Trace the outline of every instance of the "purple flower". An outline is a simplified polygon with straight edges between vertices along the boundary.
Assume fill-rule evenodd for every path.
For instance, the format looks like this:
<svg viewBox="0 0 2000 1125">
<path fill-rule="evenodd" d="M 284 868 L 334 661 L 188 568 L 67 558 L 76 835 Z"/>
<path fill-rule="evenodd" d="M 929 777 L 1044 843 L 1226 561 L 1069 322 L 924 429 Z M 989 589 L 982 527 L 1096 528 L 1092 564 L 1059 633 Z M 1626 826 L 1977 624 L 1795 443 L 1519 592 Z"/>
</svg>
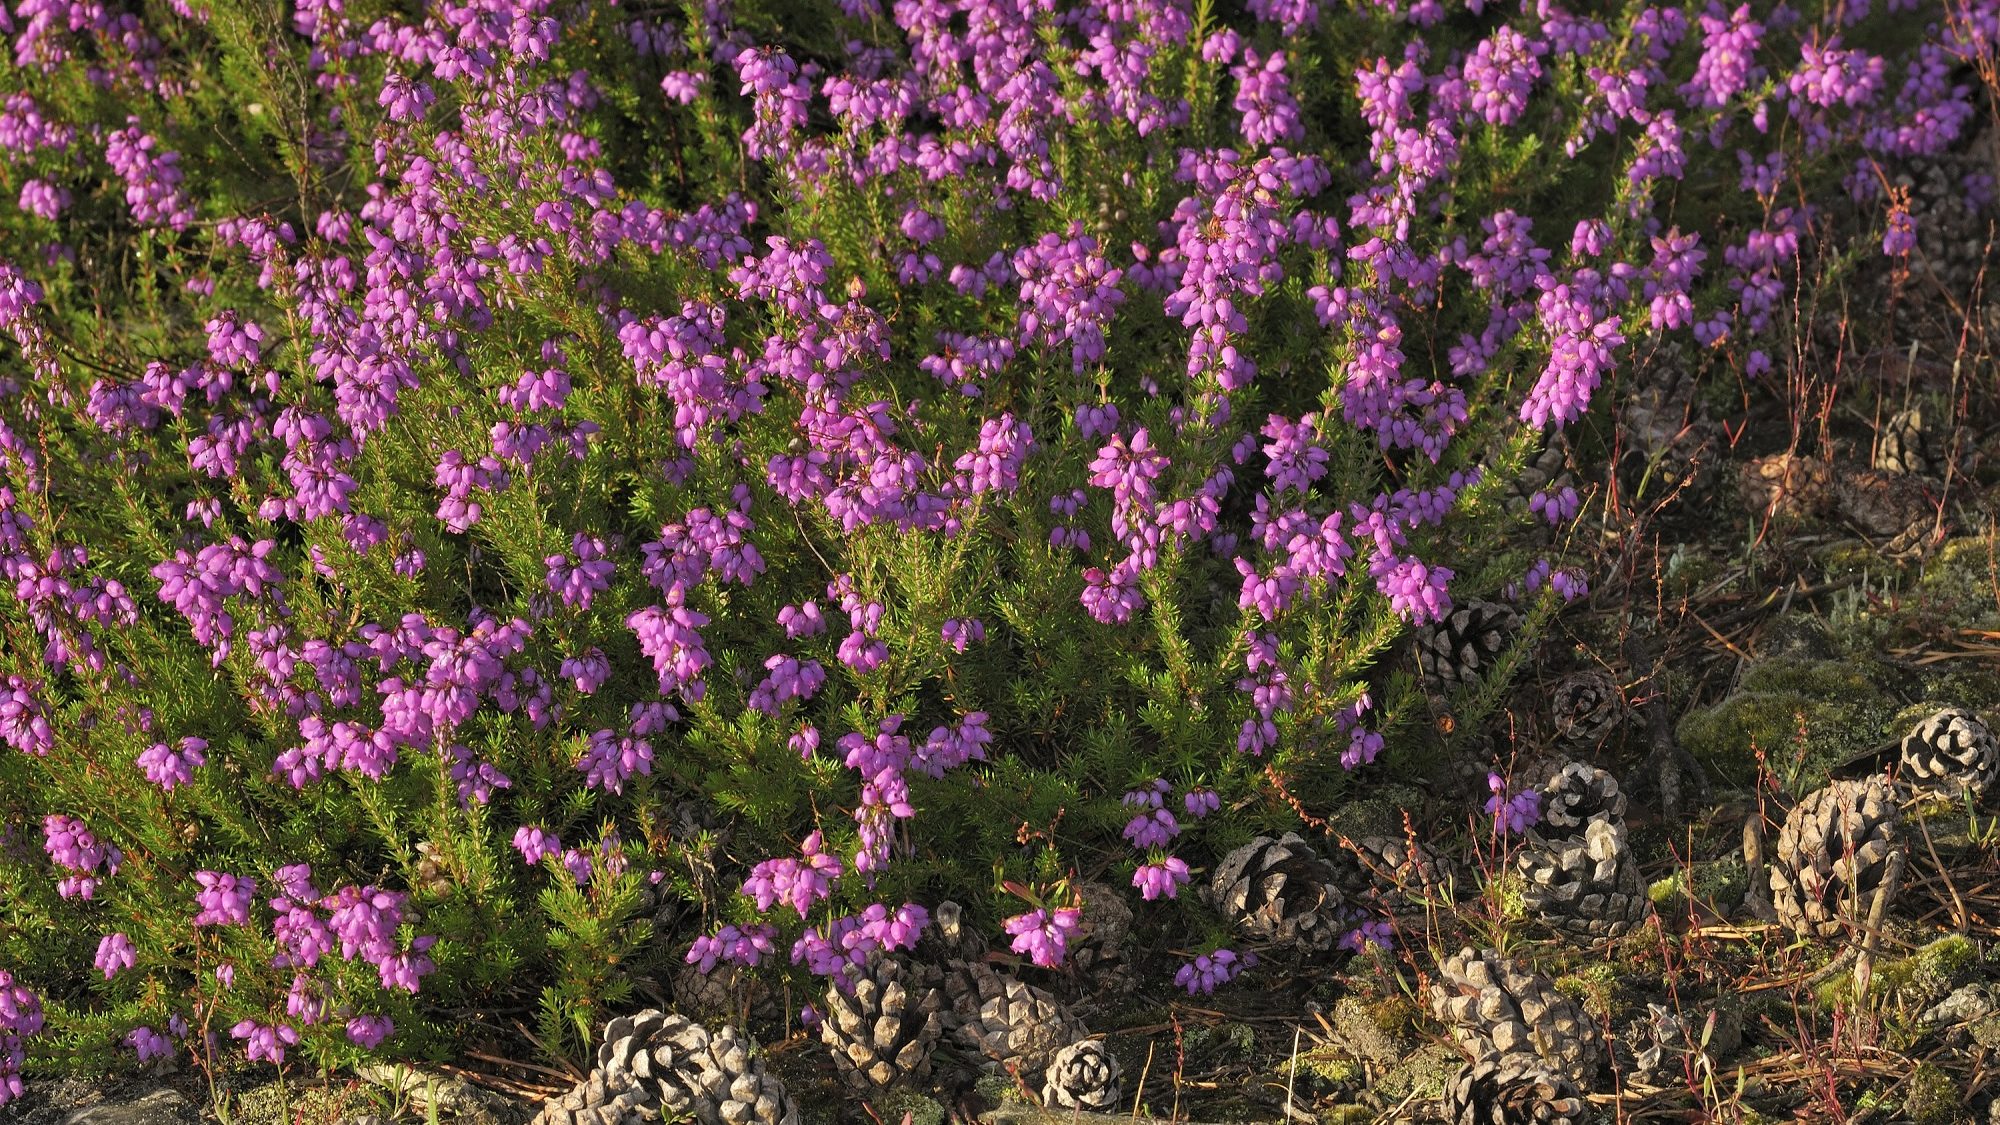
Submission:
<svg viewBox="0 0 2000 1125">
<path fill-rule="evenodd" d="M 1496 773 L 1489 773 L 1489 788 L 1493 792 L 1485 807 L 1488 814 L 1494 816 L 1496 823 L 1510 833 L 1519 834 L 1540 820 L 1540 793 L 1532 789 L 1525 789 L 1517 793 L 1509 794 L 1507 782 Z"/>
<path fill-rule="evenodd" d="M 985 629 L 982 621 L 975 617 L 948 618 L 941 630 L 941 639 L 956 652 L 962 654 L 966 652 L 970 644 L 985 640 Z"/>
<path fill-rule="evenodd" d="M 1383 949 L 1392 948 L 1392 931 L 1389 921 L 1385 919 L 1377 919 L 1362 923 L 1356 928 L 1343 935 L 1339 942 L 1339 947 L 1359 953 L 1371 944 Z"/>
<path fill-rule="evenodd" d="M 1906 203 L 1898 202 L 1889 212 L 1882 247 L 1884 254 L 1891 257 L 1905 257 L 1915 248 L 1917 241 L 1916 227 Z"/>
<path fill-rule="evenodd" d="M 1164 846 L 1172 841 L 1181 831 L 1172 813 L 1161 807 L 1134 817 L 1123 830 L 1123 836 L 1137 849 L 1143 851 Z"/>
<path fill-rule="evenodd" d="M 1076 908 L 1058 908 L 1052 911 L 1038 908 L 1005 920 L 1004 929 L 1013 939 L 1010 946 L 1013 952 L 1027 956 L 1037 967 L 1052 968 L 1066 960 L 1068 943 L 1080 924 L 1080 910 Z"/>
<path fill-rule="evenodd" d="M 1215 988 L 1232 980 L 1243 971 L 1256 965 L 1257 960 L 1254 954 L 1239 954 L 1225 948 L 1196 956 L 1192 961 L 1184 965 L 1175 973 L 1175 983 L 1191 995 L 1212 994 Z"/>
<path fill-rule="evenodd" d="M 562 851 L 562 844 L 559 838 L 538 825 L 521 825 L 513 835 L 512 846 L 521 853 L 524 862 L 537 866 L 545 856 Z"/>
<path fill-rule="evenodd" d="M 133 1028 L 124 1036 L 122 1042 L 134 1050 L 140 1063 L 172 1057 L 174 1050 L 171 1040 L 151 1027 L 142 1025 Z"/>
<path fill-rule="evenodd" d="M 822 851 L 822 835 L 816 830 L 801 843 L 801 860 L 787 857 L 763 861 L 756 866 L 742 888 L 742 893 L 756 901 L 759 911 L 768 911 L 781 901 L 792 906 L 802 920 L 808 916 L 813 905 L 830 894 L 833 882 L 843 874 L 844 868 L 837 857 Z"/>
<path fill-rule="evenodd" d="M 201 869 L 193 874 L 200 889 L 196 895 L 196 902 L 200 909 L 191 922 L 195 927 L 248 925 L 250 921 L 250 904 L 255 894 L 256 880 L 231 874 Z"/>
<path fill-rule="evenodd" d="M 360 1048 L 372 1050 L 394 1033 L 394 1022 L 387 1017 L 363 1015 L 352 1017 L 346 1022 L 346 1037 Z"/>
<path fill-rule="evenodd" d="M 167 791 L 192 783 L 193 769 L 205 764 L 206 741 L 195 737 L 180 739 L 178 752 L 163 743 L 155 743 L 137 757 L 136 762 L 149 781 Z"/>
<path fill-rule="evenodd" d="M 106 980 L 111 980 L 120 970 L 136 965 L 136 954 L 128 936 L 121 932 L 104 935 L 101 939 L 94 960 L 94 966 L 102 972 Z"/>
<path fill-rule="evenodd" d="M 1220 808 L 1220 796 L 1216 791 L 1206 788 L 1190 789 L 1184 796 L 1183 804 L 1188 816 L 1193 819 L 1201 819 Z"/>
<path fill-rule="evenodd" d="M 273 1026 L 259 1024 L 250 1020 L 245 1020 L 232 1027 L 231 1034 L 233 1038 L 248 1041 L 246 1056 L 251 1061 L 268 1061 L 277 1065 L 283 1064 L 287 1047 L 296 1045 L 299 1041 L 298 1032 L 293 1027 L 283 1024 Z"/>
<path fill-rule="evenodd" d="M 1172 899 L 1177 897 L 1179 887 L 1189 882 L 1189 870 L 1185 862 L 1177 857 L 1169 856 L 1160 862 L 1141 865 L 1135 871 L 1131 884 L 1141 892 L 1142 898 L 1148 902 L 1162 897 Z"/>
<path fill-rule="evenodd" d="M 754 925 L 740 928 L 734 925 L 725 925 L 716 934 L 696 938 L 684 960 L 705 974 L 713 971 L 717 964 L 725 961 L 753 968 L 774 951 L 776 932 L 774 928 L 766 925 Z"/>
</svg>

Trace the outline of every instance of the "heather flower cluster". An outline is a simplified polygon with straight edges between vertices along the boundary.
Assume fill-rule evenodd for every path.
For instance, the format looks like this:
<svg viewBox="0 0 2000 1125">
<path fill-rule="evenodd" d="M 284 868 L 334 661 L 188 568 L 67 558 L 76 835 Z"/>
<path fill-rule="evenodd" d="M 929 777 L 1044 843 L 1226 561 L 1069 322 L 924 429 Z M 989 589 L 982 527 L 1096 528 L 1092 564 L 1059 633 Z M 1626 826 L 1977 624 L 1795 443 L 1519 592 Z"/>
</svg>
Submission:
<svg viewBox="0 0 2000 1125">
<path fill-rule="evenodd" d="M 1185 0 L 997 6 L 976 0 L 810 1 L 813 51 L 773 40 L 790 12 L 719 2 L 636 12 L 535 0 L 446 0 L 364 16 L 315 0 L 249 40 L 179 1 L 138 11 L 25 4 L 0 14 L 13 53 L 0 114 L 0 352 L 0 892 L 44 936 L 0 932 L 0 1103 L 11 1097 L 42 1008 L 142 1060 L 225 1048 L 260 1063 L 428 1046 L 425 1005 L 468 1011 L 535 993 L 544 1041 L 566 1045 L 623 975 L 675 962 L 845 982 L 872 951 L 913 949 L 949 888 L 1021 888 L 979 925 L 1034 967 L 1060 967 L 1091 910 L 1069 888 L 1109 858 L 1152 924 L 1184 934 L 1216 820 L 1330 806 L 1396 766 L 1414 700 L 1383 668 L 1398 634 L 1474 596 L 1556 607 L 1589 589 L 1563 544 L 1595 495 L 1552 483 L 1510 511 L 1499 455 L 1591 422 L 1615 383 L 1665 343 L 1762 395 L 1778 385 L 1806 264 L 1852 215 L 1900 270 L 1920 259 L 1931 214 L 1888 171 L 1970 141 L 1978 72 L 2000 40 L 1995 1 L 1763 9 L 1701 0 L 1624 9 L 1260 0 L 1227 12 Z M 1174 974 L 1189 993 L 1213 991 L 1252 960 L 1217 948 Z M 1539 811 L 1496 775 L 1487 813 L 1516 833 Z M 1983 181 L 1962 202 L 1985 215 L 1997 192 Z M 1348 949 L 1388 940 L 1357 920 Z"/>
</svg>

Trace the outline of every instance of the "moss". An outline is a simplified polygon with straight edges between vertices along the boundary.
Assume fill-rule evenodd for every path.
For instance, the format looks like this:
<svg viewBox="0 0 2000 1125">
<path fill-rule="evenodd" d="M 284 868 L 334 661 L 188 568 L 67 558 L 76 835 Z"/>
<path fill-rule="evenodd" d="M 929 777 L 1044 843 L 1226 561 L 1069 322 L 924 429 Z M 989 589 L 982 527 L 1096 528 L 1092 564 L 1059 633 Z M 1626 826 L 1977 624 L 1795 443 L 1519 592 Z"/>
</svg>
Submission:
<svg viewBox="0 0 2000 1125">
<path fill-rule="evenodd" d="M 1424 797 L 1421 792 L 1408 786 L 1388 785 L 1370 791 L 1367 796 L 1345 802 L 1328 816 L 1331 830 L 1356 838 L 1367 836 L 1403 837 L 1405 810 L 1423 807 Z"/>
<path fill-rule="evenodd" d="M 1849 661 L 1781 658 L 1757 662 L 1745 675 L 1737 692 L 1719 704 L 1689 713 L 1678 726 L 1679 740 L 1709 769 L 1733 786 L 1748 787 L 1756 778 L 1756 750 L 1763 750 L 1768 765 L 1796 790 L 1811 788 L 1824 778 L 1832 765 L 1876 746 L 1888 737 L 1898 704 Z"/>
<path fill-rule="evenodd" d="M 1609 1018 L 1611 1012 L 1620 1007 L 1617 1001 L 1619 972 L 1623 964 L 1597 961 L 1576 971 L 1556 978 L 1554 984 L 1559 991 L 1578 1001 L 1589 1015 L 1601 1021 Z"/>
<path fill-rule="evenodd" d="M 1365 1078 L 1365 1070 L 1361 1062 L 1351 1057 L 1346 1051 L 1327 1044 L 1301 1053 L 1297 1056 L 1301 1067 L 1336 1087 L 1359 1083 Z"/>
<path fill-rule="evenodd" d="M 1871 1004 L 1895 1003 L 1909 1009 L 1928 1007 L 1976 972 L 1980 964 L 1980 955 L 1976 945 L 1967 936 L 1949 935 L 1930 943 L 1906 957 L 1875 962 L 1869 982 L 1869 1000 Z M 1852 972 L 1847 970 L 1819 985 L 1815 998 L 1823 1008 L 1831 1009 L 1846 1003 L 1851 998 L 1854 985 Z"/>
<path fill-rule="evenodd" d="M 1926 608 L 1949 617 L 1965 627 L 2000 619 L 2000 604 L 1996 603 L 1993 570 L 1994 545 L 1982 537 L 1963 537 L 1950 540 L 1925 563 L 1916 584 L 1916 593 L 1927 603 Z"/>
<path fill-rule="evenodd" d="M 1902 1117 L 1916 1125 L 1941 1125 L 1959 1119 L 1959 1114 L 1965 1107 L 1957 1085 L 1945 1071 L 1927 1060 L 1918 1064 L 1908 1078 L 1902 1106 Z"/>
<path fill-rule="evenodd" d="M 894 1091 L 883 1098 L 878 1108 L 878 1112 L 882 1120 L 892 1122 L 903 1120 L 906 1113 L 910 1125 L 944 1125 L 947 1117 L 944 1107 L 929 1097 L 910 1091 Z"/>
<path fill-rule="evenodd" d="M 1369 1107 L 1358 1105 L 1341 1105 L 1322 1110 L 1319 1119 L 1322 1125 L 1369 1125 L 1377 1119 L 1377 1112 Z"/>
<path fill-rule="evenodd" d="M 1440 1097 L 1450 1077 L 1464 1060 L 1455 1048 L 1443 1043 L 1431 1043 L 1413 1052 L 1398 1066 L 1378 1078 L 1372 1090 L 1378 1097 L 1392 1104 L 1413 1096 L 1417 1100 L 1428 1100 Z"/>
</svg>

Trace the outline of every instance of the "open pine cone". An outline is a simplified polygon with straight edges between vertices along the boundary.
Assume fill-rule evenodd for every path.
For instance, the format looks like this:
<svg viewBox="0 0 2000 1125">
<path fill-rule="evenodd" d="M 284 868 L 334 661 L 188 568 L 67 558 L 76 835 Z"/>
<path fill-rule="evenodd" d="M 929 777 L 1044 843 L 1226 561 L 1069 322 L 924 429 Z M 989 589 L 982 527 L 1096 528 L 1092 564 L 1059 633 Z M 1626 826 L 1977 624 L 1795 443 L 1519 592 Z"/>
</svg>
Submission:
<svg viewBox="0 0 2000 1125">
<path fill-rule="evenodd" d="M 1550 708 L 1556 735 L 1561 742 L 1574 747 L 1596 747 L 1616 729 L 1627 715 L 1626 703 L 1618 683 L 1609 675 L 1596 668 L 1570 674 L 1557 683 L 1550 696 Z"/>
<path fill-rule="evenodd" d="M 1805 797 L 1787 814 L 1770 861 L 1769 879 L 1773 906 L 1781 923 L 1800 935 L 1831 939 L 1868 915 L 1874 896 L 1888 878 L 1892 860 L 1899 852 L 1900 809 L 1886 785 L 1877 776 L 1861 780 L 1838 779 Z"/>
<path fill-rule="evenodd" d="M 1589 1120 L 1588 1105 L 1573 1082 L 1532 1055 L 1486 1055 L 1462 1066 L 1446 1084 L 1443 1101 L 1446 1120 L 1453 1125 L 1582 1125 Z"/>
<path fill-rule="evenodd" d="M 1084 1039 L 1058 1051 L 1047 1069 L 1041 1093 L 1045 1108 L 1108 1111 L 1116 1108 L 1122 1096 L 1120 1084 L 1121 1067 L 1119 1061 L 1099 1040 Z"/>
<path fill-rule="evenodd" d="M 1542 816 L 1536 830 L 1542 837 L 1552 840 L 1581 839 L 1591 821 L 1603 820 L 1622 826 L 1626 810 L 1626 799 L 1613 776 L 1607 772 L 1582 762 L 1571 762 L 1560 769 L 1542 788 Z"/>
<path fill-rule="evenodd" d="M 1580 837 L 1554 841 L 1538 840 L 1516 855 L 1516 866 L 1525 881 L 1522 898 L 1527 909 L 1551 927 L 1594 940 L 1620 937 L 1644 921 L 1652 909 L 1636 862 L 1627 843 L 1622 824 L 1600 816 L 1588 820 Z"/>
<path fill-rule="evenodd" d="M 1839 515 L 1889 557 L 1915 557 L 1931 547 L 1941 534 L 1939 503 L 1933 499 L 1925 482 L 1920 478 L 1868 469 L 1841 472 L 1835 483 L 1834 496 Z"/>
<path fill-rule="evenodd" d="M 2000 778 L 2000 741 L 1976 715 L 1960 707 L 1945 708 L 1923 720 L 1903 738 L 1900 750 L 1902 775 L 1919 795 L 1956 799 L 1969 795 L 1976 800 L 1983 798 Z"/>
<path fill-rule="evenodd" d="M 1331 854 L 1338 885 L 1348 900 L 1373 901 L 1393 911 L 1405 908 L 1413 896 L 1445 897 L 1450 892 L 1452 873 L 1448 862 L 1420 843 L 1413 844 L 1403 837 L 1372 836 L 1346 841 Z"/>
<path fill-rule="evenodd" d="M 1795 522 L 1823 514 L 1833 503 L 1834 476 L 1830 465 L 1822 459 L 1789 453 L 1781 453 L 1748 461 L 1740 469 L 1739 482 L 1743 504 L 1753 519 Z"/>
<path fill-rule="evenodd" d="M 1106 883 L 1087 881 L 1075 885 L 1074 890 L 1082 901 L 1078 927 L 1068 940 L 1070 962 L 1078 971 L 1101 973 L 1113 964 L 1122 961 L 1124 942 L 1131 929 L 1133 913 L 1122 892 Z"/>
<path fill-rule="evenodd" d="M 1338 909 L 1343 901 L 1334 866 L 1294 832 L 1278 838 L 1260 836 L 1227 854 L 1215 869 L 1209 890 L 1210 901 L 1242 932 L 1255 939 L 1297 946 L 1311 952 L 1323 952 L 1333 947 L 1343 931 Z"/>
<path fill-rule="evenodd" d="M 1632 394 L 1621 404 L 1619 415 L 1621 436 L 1624 440 L 1618 468 L 1621 488 L 1629 499 L 1648 503 L 1683 489 L 1691 492 L 1703 490 L 1711 476 L 1721 431 L 1699 401 L 1693 366 L 1681 357 L 1668 357 L 1649 364 Z"/>
<path fill-rule="evenodd" d="M 849 987 L 845 990 L 837 983 L 825 993 L 820 1028 L 821 1039 L 830 1049 L 842 1080 L 858 1092 L 868 1094 L 924 1079 L 930 1074 L 931 1053 L 945 1029 L 940 991 L 897 960 L 876 952 L 863 964 L 849 968 Z"/>
<path fill-rule="evenodd" d="M 1938 447 L 1940 443 L 1930 418 L 1920 406 L 1893 413 L 1878 429 L 1873 468 L 1888 473 L 1922 476 L 1935 474 L 1942 461 Z"/>
<path fill-rule="evenodd" d="M 1031 1083 L 1041 1076 L 1059 1050 L 1088 1036 L 1088 1030 L 1051 994 L 979 962 L 957 962 L 947 967 L 942 986 L 950 1005 L 942 1011 L 947 1031 L 971 1053 L 983 1056 L 1002 1070 L 1016 1074 Z"/>
<path fill-rule="evenodd" d="M 1489 1052 L 1500 1055 L 1528 1054 L 1539 1058 L 1572 1080 L 1587 1085 L 1605 1064 L 1605 1047 L 1599 1027 L 1576 1002 L 1558 992 L 1549 978 L 1491 949 L 1476 951 L 1468 948 L 1440 963 L 1429 989 L 1432 1012 L 1452 1028 L 1454 1037 L 1476 1053 Z"/>
<path fill-rule="evenodd" d="M 614 1020 L 606 1027 L 593 1073 L 568 1094 L 545 1105 L 535 1125 L 629 1125 L 658 1120 L 663 1112 L 704 1125 L 732 1125 L 752 1121 L 777 1125 L 798 1125 L 799 1113 L 782 1084 L 751 1056 L 750 1042 L 731 1026 L 713 1033 L 684 1017 L 654 1009 Z"/>
<path fill-rule="evenodd" d="M 1519 630 L 1522 621 L 1512 608 L 1501 603 L 1474 599 L 1461 604 L 1442 620 L 1420 628 L 1416 634 L 1417 657 L 1426 685 L 1441 693 L 1480 682 Z"/>
</svg>

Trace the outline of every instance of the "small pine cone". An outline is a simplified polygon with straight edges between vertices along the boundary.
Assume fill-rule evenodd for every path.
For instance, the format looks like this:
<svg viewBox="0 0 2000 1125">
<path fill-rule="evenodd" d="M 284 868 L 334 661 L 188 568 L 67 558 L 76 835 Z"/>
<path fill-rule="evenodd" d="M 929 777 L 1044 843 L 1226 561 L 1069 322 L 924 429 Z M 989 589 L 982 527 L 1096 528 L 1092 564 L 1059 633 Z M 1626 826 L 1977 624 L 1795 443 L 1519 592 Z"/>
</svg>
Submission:
<svg viewBox="0 0 2000 1125">
<path fill-rule="evenodd" d="M 1209 892 L 1210 900 L 1238 929 L 1255 939 L 1299 946 L 1310 952 L 1323 952 L 1333 947 L 1343 931 L 1338 909 L 1342 902 L 1335 867 L 1294 832 L 1277 839 L 1261 836 L 1227 854 L 1215 869 Z"/>
<path fill-rule="evenodd" d="M 1464 685 L 1478 685 L 1519 630 L 1521 622 L 1518 614 L 1505 604 L 1472 599 L 1458 606 L 1445 619 L 1417 630 L 1416 641 L 1418 661 L 1427 686 L 1442 695 Z"/>
<path fill-rule="evenodd" d="M 1622 936 L 1643 921 L 1652 908 L 1637 866 L 1625 839 L 1623 826 L 1606 818 L 1589 819 L 1580 838 L 1533 844 L 1516 855 L 1516 867 L 1525 880 L 1523 899 L 1525 907 L 1552 927 L 1594 940 Z"/>
<path fill-rule="evenodd" d="M 1700 1044 L 1689 1033 L 1687 1022 L 1660 1003 L 1648 1002 L 1648 1015 L 1632 1020 L 1621 1038 L 1621 1058 L 1628 1076 L 1649 1086 L 1661 1087 L 1679 1084 L 1686 1072 L 1686 1059 L 1701 1050 Z"/>
<path fill-rule="evenodd" d="M 1448 862 L 1420 843 L 1414 845 L 1404 837 L 1373 836 L 1343 841 L 1333 855 L 1337 883 L 1346 898 L 1353 900 L 1372 900 L 1391 910 L 1405 909 L 1413 897 L 1443 897 L 1449 893 L 1452 874 Z"/>
<path fill-rule="evenodd" d="M 1462 1066 L 1447 1083 L 1444 1094 L 1445 1119 L 1452 1125 L 1584 1125 L 1589 1119 L 1588 1105 L 1574 1082 L 1532 1055 L 1518 1054 L 1507 1056 L 1488 1054 Z"/>
<path fill-rule="evenodd" d="M 1607 772 L 1582 762 L 1569 762 L 1542 786 L 1541 819 L 1536 831 L 1549 840 L 1581 839 L 1590 822 L 1605 819 L 1615 825 L 1623 825 L 1626 809 L 1626 799 L 1613 776 Z"/>
<path fill-rule="evenodd" d="M 1900 810 L 1887 787 L 1878 777 L 1861 780 L 1837 780 L 1805 797 L 1787 814 L 1769 865 L 1772 902 L 1781 923 L 1800 935 L 1833 938 L 1868 914 L 1874 896 L 1884 884 L 1899 846 Z"/>
<path fill-rule="evenodd" d="M 1665 497 L 1679 489 L 1700 490 L 1709 478 L 1719 429 L 1697 400 L 1697 384 L 1690 366 L 1671 359 L 1654 365 L 1635 392 L 1620 406 L 1620 429 L 1627 438 L 1618 467 L 1621 485 L 1628 496 L 1648 500 Z"/>
<path fill-rule="evenodd" d="M 1941 530 L 1939 506 L 1921 478 L 1872 470 L 1856 470 L 1843 473 L 1835 483 L 1834 497 L 1840 516 L 1869 539 L 1878 543 L 1885 554 L 1895 558 L 1913 557 L 1932 545 Z"/>
<path fill-rule="evenodd" d="M 1466 949 L 1441 963 L 1429 989 L 1433 1014 L 1453 1028 L 1454 1037 L 1477 1052 L 1489 1050 L 1500 1055 L 1527 1054 L 1537 1056 L 1576 1082 L 1588 1084 L 1605 1064 L 1605 1048 L 1600 1030 L 1577 1003 L 1560 993 L 1549 978 L 1493 950 Z"/>
<path fill-rule="evenodd" d="M 544 1102 L 530 1125 L 647 1125 L 660 1119 L 658 1101 L 627 1072 L 607 1072 L 599 1068 L 567 1092 Z"/>
<path fill-rule="evenodd" d="M 850 969 L 850 989 L 845 991 L 837 984 L 827 991 L 822 1009 L 821 1039 L 830 1048 L 843 1081 L 856 1091 L 867 1094 L 918 1081 L 929 1075 L 932 1051 L 944 1031 L 941 994 L 936 987 L 920 982 L 918 973 L 907 971 L 901 962 L 878 953 L 871 954 L 865 964 Z"/>
<path fill-rule="evenodd" d="M 668 988 L 678 1010 L 703 1021 L 747 1022 L 761 1028 L 771 1024 L 783 1024 L 786 1014 L 779 997 L 764 978 L 742 966 L 721 964 L 704 974 L 697 965 L 684 963 L 674 967 Z"/>
<path fill-rule="evenodd" d="M 1956 800 L 1968 795 L 1977 800 L 1983 798 L 2000 778 L 2000 741 L 1973 712 L 1951 706 L 1923 720 L 1903 738 L 1900 751 L 1902 773 L 1907 782 L 1918 794 Z"/>
<path fill-rule="evenodd" d="M 983 962 L 959 962 L 949 967 L 942 985 L 950 1004 L 942 1013 L 948 1031 L 967 1049 L 1032 1083 L 1049 1065 L 1058 1050 L 1087 1036 L 1088 1030 L 1049 993 L 996 970 Z"/>
<path fill-rule="evenodd" d="M 1627 714 L 1626 703 L 1618 683 L 1609 675 L 1599 670 L 1591 669 L 1570 674 L 1559 681 L 1549 697 L 1555 734 L 1560 742 L 1577 747 L 1596 747 L 1623 722 Z"/>
<path fill-rule="evenodd" d="M 652 1121 L 661 1111 L 705 1125 L 736 1125 L 747 1122 L 798 1125 L 799 1113 L 780 1080 L 768 1074 L 751 1053 L 749 1041 L 732 1026 L 713 1032 L 679 1015 L 650 1010 L 613 1020 L 605 1029 L 594 1076 L 610 1082 L 622 1076 L 646 1093 Z"/>
<path fill-rule="evenodd" d="M 1041 1093 L 1045 1108 L 1108 1111 L 1116 1108 L 1122 1097 L 1120 1083 L 1121 1067 L 1117 1058 L 1099 1040 L 1085 1039 L 1065 1047 L 1056 1053 L 1047 1070 Z"/>
<path fill-rule="evenodd" d="M 931 913 L 932 924 L 919 936 L 918 954 L 935 963 L 944 964 L 961 961 L 979 961 L 987 952 L 986 942 L 963 921 L 963 908 L 955 901 L 945 900 L 938 903 Z"/>
<path fill-rule="evenodd" d="M 1778 454 L 1752 460 L 1742 466 L 1739 479 L 1743 503 L 1754 519 L 1768 518 L 1784 522 L 1802 521 L 1828 511 L 1833 501 L 1833 474 L 1829 465 L 1821 459 L 1792 454 Z"/>
<path fill-rule="evenodd" d="M 1943 460 L 1937 447 L 1940 443 L 1928 416 L 1920 406 L 1896 412 L 1878 430 L 1876 448 L 1872 462 L 1874 468 L 1886 473 L 1919 476 L 1937 475 Z"/>
<path fill-rule="evenodd" d="M 418 861 L 416 873 L 416 884 L 418 888 L 439 897 L 449 897 L 454 887 L 454 881 L 451 875 L 449 859 L 440 846 L 428 839 L 417 844 Z"/>
<path fill-rule="evenodd" d="M 1109 884 L 1092 881 L 1078 883 L 1073 888 L 1082 901 L 1078 927 L 1069 940 L 1070 961 L 1079 971 L 1102 972 L 1113 963 L 1122 961 L 1124 943 L 1130 932 L 1134 915 L 1123 894 Z"/>
</svg>

